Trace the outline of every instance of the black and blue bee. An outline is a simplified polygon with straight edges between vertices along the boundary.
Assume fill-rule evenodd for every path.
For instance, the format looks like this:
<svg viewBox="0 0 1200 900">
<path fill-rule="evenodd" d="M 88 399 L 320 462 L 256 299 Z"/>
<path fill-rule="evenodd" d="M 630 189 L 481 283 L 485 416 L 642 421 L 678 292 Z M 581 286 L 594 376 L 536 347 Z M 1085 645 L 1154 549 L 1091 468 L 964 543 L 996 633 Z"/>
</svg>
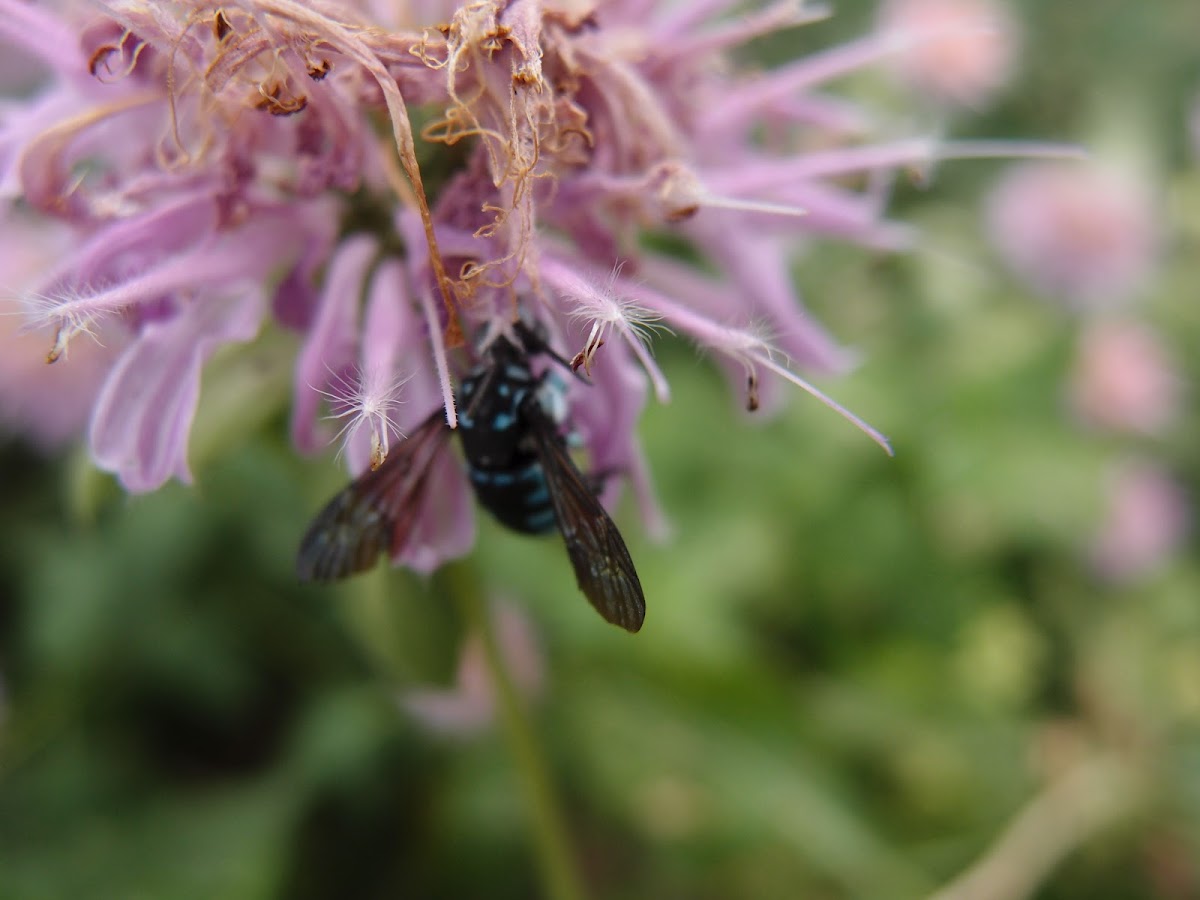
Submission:
<svg viewBox="0 0 1200 900">
<path fill-rule="evenodd" d="M 469 479 L 480 504 L 505 526 L 521 533 L 542 534 L 557 529 L 562 535 L 580 589 L 605 620 L 636 633 L 645 616 L 644 596 L 634 565 L 620 533 L 596 496 L 599 479 L 586 477 L 572 461 L 563 432 L 566 416 L 565 386 L 552 369 L 534 376 L 529 359 L 542 353 L 569 368 L 536 331 L 518 321 L 510 336 L 498 334 L 483 351 L 484 359 L 464 377 L 458 399 L 461 410 L 458 428 Z M 429 471 L 451 431 L 438 408 L 376 469 L 365 473 L 338 494 L 315 517 L 301 541 L 297 563 L 298 576 L 304 581 L 332 581 L 373 567 L 382 552 L 397 556 L 409 541 L 423 505 Z"/>
</svg>

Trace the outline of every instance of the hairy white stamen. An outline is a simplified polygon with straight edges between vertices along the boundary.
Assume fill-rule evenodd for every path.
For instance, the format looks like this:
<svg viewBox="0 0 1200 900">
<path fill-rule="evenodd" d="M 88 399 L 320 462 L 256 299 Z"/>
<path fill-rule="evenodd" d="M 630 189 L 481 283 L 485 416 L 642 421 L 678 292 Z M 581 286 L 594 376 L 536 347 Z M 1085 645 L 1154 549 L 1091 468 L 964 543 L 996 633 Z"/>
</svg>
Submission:
<svg viewBox="0 0 1200 900">
<path fill-rule="evenodd" d="M 682 332 L 691 336 L 703 347 L 723 354 L 741 364 L 746 371 L 748 391 L 747 407 L 756 406 L 758 399 L 758 371 L 760 367 L 776 374 L 805 391 L 854 425 L 882 448 L 889 455 L 894 455 L 889 441 L 881 432 L 790 369 L 785 354 L 770 344 L 764 336 L 751 329 L 726 326 L 709 319 L 657 292 L 646 291 L 646 296 L 652 296 L 655 307 Z"/>
<path fill-rule="evenodd" d="M 435 363 L 443 398 L 447 424 L 452 429 L 457 427 L 457 417 L 454 394 L 447 361 L 445 342 L 441 326 L 430 294 L 426 291 L 421 291 L 422 311 L 427 322 Z"/>
<path fill-rule="evenodd" d="M 890 456 L 894 455 L 890 442 L 881 432 L 793 371 L 788 367 L 786 356 L 760 336 L 748 330 L 733 328 L 721 328 L 711 335 L 718 339 L 708 345 L 741 363 L 747 371 L 748 391 L 748 407 L 752 411 L 757 405 L 758 374 L 757 367 L 765 368 L 797 386 L 853 424 L 875 442 Z"/>
<path fill-rule="evenodd" d="M 350 376 L 332 375 L 329 390 L 316 389 L 330 401 L 332 409 L 328 419 L 345 420 L 334 439 L 343 442 L 338 451 L 338 457 L 364 428 L 370 431 L 370 467 L 375 470 L 383 463 L 390 451 L 390 441 L 392 433 L 404 436 L 392 417 L 393 411 L 402 403 L 401 394 L 403 386 L 412 376 L 398 376 L 381 369 L 355 371 Z"/>
<path fill-rule="evenodd" d="M 574 368 L 582 366 L 589 375 L 599 350 L 605 343 L 608 335 L 614 333 L 624 339 L 650 378 L 657 398 L 662 404 L 670 401 L 670 389 L 665 377 L 653 359 L 648 346 L 654 333 L 667 330 L 660 314 L 631 298 L 617 293 L 615 284 L 620 272 L 620 265 L 611 272 L 607 285 L 599 286 L 583 278 L 574 270 L 547 259 L 543 261 L 543 276 L 558 287 L 566 300 L 576 305 L 569 313 L 570 317 L 591 324 L 583 349 L 571 360 Z"/>
<path fill-rule="evenodd" d="M 35 330 L 45 327 L 54 327 L 54 338 L 46 357 L 47 364 L 52 364 L 68 356 L 70 341 L 79 334 L 86 334 L 100 345 L 95 326 L 105 311 L 89 309 L 81 304 L 81 297 L 58 297 L 42 294 L 26 294 L 21 300 L 22 309 L 19 314 L 29 317 L 30 323 L 25 330 Z"/>
</svg>

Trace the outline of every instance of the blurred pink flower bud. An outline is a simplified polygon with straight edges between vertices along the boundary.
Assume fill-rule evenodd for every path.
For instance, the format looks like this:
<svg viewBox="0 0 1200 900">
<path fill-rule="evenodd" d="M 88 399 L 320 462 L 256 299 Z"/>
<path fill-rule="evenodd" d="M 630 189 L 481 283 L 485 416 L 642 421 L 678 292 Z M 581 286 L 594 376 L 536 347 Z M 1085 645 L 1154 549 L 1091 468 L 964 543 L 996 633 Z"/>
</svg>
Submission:
<svg viewBox="0 0 1200 900">
<path fill-rule="evenodd" d="M 1095 569 L 1106 579 L 1121 582 L 1131 581 L 1148 574 L 1163 564 L 1180 545 L 1190 528 L 1191 514 L 1189 503 L 1181 488 L 1160 468 L 1152 462 L 1140 461 L 1125 464 L 1114 473 L 1107 486 L 1107 506 L 1106 517 L 1093 543 L 1091 553 Z"/>
<path fill-rule="evenodd" d="M 903 50 L 892 65 L 896 74 L 912 88 L 940 103 L 959 106 L 978 107 L 991 99 L 1008 81 L 1014 69 L 1018 43 L 1017 26 L 1009 13 L 1002 5 L 986 0 L 886 0 L 880 11 L 879 26 L 881 31 L 903 42 Z"/>
<path fill-rule="evenodd" d="M 1172 366 L 1166 350 L 1155 333 L 1135 322 L 1103 321 L 1090 325 L 1083 331 L 1070 382 L 1070 400 L 1075 413 L 1087 424 L 1113 430 L 1154 434 L 1160 432 L 1173 421 L 1178 411 L 1180 381 Z"/>
<path fill-rule="evenodd" d="M 1149 186 L 1121 173 L 1093 164 L 1060 164 L 1042 162 L 1019 165 L 1010 171 L 994 189 L 988 203 L 987 217 L 991 237 L 1003 261 L 1037 294 L 1056 299 L 1077 310 L 1111 306 L 1127 301 L 1143 288 L 1155 270 L 1160 236 L 1159 212 Z"/>
<path fill-rule="evenodd" d="M 433 732 L 463 737 L 479 732 L 491 725 L 495 712 L 495 698 L 482 640 L 478 634 L 470 634 L 463 643 L 454 685 L 447 688 L 421 688 L 408 691 L 400 702 L 402 707 Z M 529 696 L 539 696 L 544 682 L 544 665 L 540 647 L 528 617 L 511 604 L 497 603 L 492 608 L 496 637 L 505 666 L 518 690 Z"/>
</svg>

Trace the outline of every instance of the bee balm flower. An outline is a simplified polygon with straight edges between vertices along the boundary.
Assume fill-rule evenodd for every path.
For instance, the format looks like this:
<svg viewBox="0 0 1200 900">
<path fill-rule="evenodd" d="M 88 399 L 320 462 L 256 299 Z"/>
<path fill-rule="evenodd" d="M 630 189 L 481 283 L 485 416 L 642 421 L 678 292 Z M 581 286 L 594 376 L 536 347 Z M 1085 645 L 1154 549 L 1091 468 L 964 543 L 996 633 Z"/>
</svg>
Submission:
<svg viewBox="0 0 1200 900">
<path fill-rule="evenodd" d="M 1132 322 L 1102 321 L 1090 325 L 1083 331 L 1070 385 L 1070 396 L 1075 413 L 1088 424 L 1113 430 L 1158 435 L 1174 421 L 1179 411 L 1182 380 L 1175 370 L 1166 347 L 1153 331 Z"/>
<path fill-rule="evenodd" d="M 1022 164 L 1010 171 L 993 190 L 988 205 L 988 223 L 993 241 L 1002 258 L 1034 291 L 1081 311 L 1126 304 L 1141 290 L 1156 269 L 1159 240 L 1159 218 L 1149 187 L 1130 176 L 1095 164 L 1060 164 L 1042 162 Z"/>
<path fill-rule="evenodd" d="M 479 0 L 463 4 L 300 3 L 295 0 L 105 0 L 64 4 L 61 13 L 11 0 L 0 0 L 0 36 L 38 62 L 42 90 L 0 110 L 0 181 L 4 196 L 72 234 L 72 247 L 19 296 L 56 366 L 72 365 L 72 345 L 94 337 L 113 350 L 91 412 L 88 439 L 93 459 L 136 491 L 188 476 L 187 441 L 204 368 L 219 350 L 254 340 L 265 327 L 299 334 L 291 431 L 300 451 L 319 452 L 332 439 L 321 410 L 340 416 L 354 470 L 376 463 L 437 407 L 456 425 L 455 382 L 470 366 L 477 337 L 505 332 L 521 314 L 545 328 L 550 346 L 588 371 L 593 385 L 569 384 L 570 416 L 596 470 L 628 474 L 647 518 L 656 515 L 635 427 L 649 385 L 664 400 L 670 391 L 645 342 L 659 328 L 685 335 L 726 362 L 747 405 L 770 407 L 786 381 L 802 387 L 887 443 L 800 376 L 843 371 L 852 360 L 803 308 L 789 272 L 796 240 L 823 235 L 887 250 L 911 246 L 911 231 L 883 218 L 871 175 L 976 150 L 924 140 L 871 141 L 869 114 L 831 103 L 824 91 L 836 77 L 896 53 L 895 42 L 880 36 L 748 77 L 737 74 L 723 54 L 746 40 L 818 17 L 801 3 L 781 2 L 732 20 L 733 3 L 675 4 Z M 470 545 L 471 521 L 464 477 L 449 463 L 435 471 L 437 504 L 421 520 L 403 560 L 425 569 Z M 642 243 L 646 230 L 669 233 L 709 263 L 707 273 Z"/>
<path fill-rule="evenodd" d="M 1138 460 L 1128 462 L 1113 472 L 1105 489 L 1107 509 L 1099 531 L 1092 542 L 1091 553 L 1094 567 L 1101 576 L 1118 583 L 1132 582 L 1149 575 L 1166 563 L 1185 542 L 1191 526 L 1191 509 L 1188 499 L 1178 484 L 1155 463 Z"/>
<path fill-rule="evenodd" d="M 1015 67 L 1017 28 L 1011 16 L 1003 6 L 990 0 L 886 0 L 881 8 L 879 28 L 906 47 L 890 65 L 898 76 L 916 91 L 939 102 L 955 106 L 980 107 L 1007 83 Z"/>
</svg>

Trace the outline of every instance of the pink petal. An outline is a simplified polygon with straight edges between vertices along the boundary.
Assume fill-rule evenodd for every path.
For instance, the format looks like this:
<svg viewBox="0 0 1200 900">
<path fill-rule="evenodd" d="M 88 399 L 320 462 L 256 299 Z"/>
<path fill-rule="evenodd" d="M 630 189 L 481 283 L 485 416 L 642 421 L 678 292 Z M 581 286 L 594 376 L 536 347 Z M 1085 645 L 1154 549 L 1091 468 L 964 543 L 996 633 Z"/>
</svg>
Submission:
<svg viewBox="0 0 1200 900">
<path fill-rule="evenodd" d="M 99 467 L 116 473 L 127 490 L 138 492 L 155 489 L 173 476 L 189 482 L 190 474 L 186 459 L 187 440 L 198 399 L 201 368 L 214 351 L 227 342 L 251 340 L 257 332 L 265 301 L 259 289 L 247 287 L 238 292 L 186 304 L 174 318 L 149 323 L 116 363 L 104 385 L 94 411 L 89 438 L 93 458 Z"/>
<path fill-rule="evenodd" d="M 46 281 L 46 286 L 66 283 L 70 285 L 104 285 L 125 278 L 132 272 L 141 272 L 150 268 L 150 264 L 197 247 L 216 232 L 218 221 L 218 208 L 210 190 L 172 199 L 144 213 L 113 221 L 60 263 L 56 270 Z M 52 293 L 47 286 L 41 292 Z"/>
<path fill-rule="evenodd" d="M 441 391 L 434 369 L 427 363 L 429 351 L 425 330 L 414 309 L 403 264 L 392 259 L 381 265 L 370 286 L 361 355 L 364 371 L 382 371 L 406 378 L 402 403 L 394 419 L 405 432 L 416 427 L 441 406 Z M 472 493 L 449 444 L 428 475 L 425 509 L 404 552 L 393 561 L 428 574 L 446 561 L 467 554 L 475 542 L 475 512 Z M 352 471 L 363 471 L 370 448 L 361 446 L 351 461 Z M 402 444 L 394 445 L 391 452 L 403 452 Z"/>
<path fill-rule="evenodd" d="M 301 452 L 312 453 L 323 448 L 328 441 L 317 434 L 316 424 L 323 390 L 333 377 L 337 377 L 354 364 L 358 335 L 359 304 L 368 272 L 378 250 L 377 240 L 366 235 L 360 234 L 346 239 L 338 248 L 329 265 L 316 316 L 297 361 L 293 386 L 294 398 L 291 432 L 294 443 Z"/>
<path fill-rule="evenodd" d="M 466 555 L 474 544 L 476 531 L 475 502 L 460 463 L 451 447 L 447 447 L 434 463 L 429 474 L 424 507 L 407 547 L 393 562 L 424 574 L 432 573 L 445 562 Z"/>
<path fill-rule="evenodd" d="M 765 317 L 780 349 L 784 350 L 799 365 L 820 372 L 843 372 L 850 366 L 853 356 L 839 346 L 834 340 L 803 308 L 794 288 L 785 244 L 762 236 L 723 227 L 720 216 L 699 217 L 688 224 L 688 230 L 710 258 L 718 262 L 730 276 L 742 300 L 746 304 L 745 321 L 752 321 Z"/>
</svg>

